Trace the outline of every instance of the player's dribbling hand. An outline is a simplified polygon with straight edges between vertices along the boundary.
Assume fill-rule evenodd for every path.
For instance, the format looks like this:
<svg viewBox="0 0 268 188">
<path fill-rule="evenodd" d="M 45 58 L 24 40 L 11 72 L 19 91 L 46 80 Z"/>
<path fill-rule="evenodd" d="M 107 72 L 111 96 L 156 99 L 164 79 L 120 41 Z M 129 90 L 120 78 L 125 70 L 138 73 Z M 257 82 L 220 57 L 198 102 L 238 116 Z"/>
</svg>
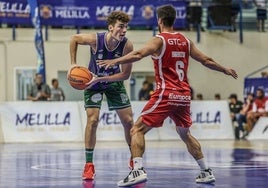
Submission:
<svg viewBox="0 0 268 188">
<path fill-rule="evenodd" d="M 75 67 L 76 67 L 80 66 L 76 64 L 71 64 L 71 65 L 67 73 L 67 79 L 70 75 L 71 70 Z"/>
<path fill-rule="evenodd" d="M 91 73 L 93 76 L 93 77 L 90 82 L 86 83 L 87 87 L 86 86 L 85 90 L 88 89 L 89 89 L 98 82 L 98 78 L 96 74 L 95 76 L 95 74 L 91 72 Z"/>
</svg>

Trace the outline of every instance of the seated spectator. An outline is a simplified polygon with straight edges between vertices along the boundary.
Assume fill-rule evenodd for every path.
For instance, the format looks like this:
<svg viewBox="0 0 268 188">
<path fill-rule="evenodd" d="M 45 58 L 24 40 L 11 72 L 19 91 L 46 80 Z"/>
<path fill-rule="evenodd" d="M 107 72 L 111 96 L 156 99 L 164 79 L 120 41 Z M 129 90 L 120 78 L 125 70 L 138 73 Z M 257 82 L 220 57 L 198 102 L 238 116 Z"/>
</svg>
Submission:
<svg viewBox="0 0 268 188">
<path fill-rule="evenodd" d="M 237 99 L 237 95 L 235 94 L 231 94 L 229 97 L 229 106 L 231 119 L 234 127 L 235 133 L 235 138 L 238 139 L 239 139 L 239 130 L 237 121 L 236 116 L 242 109 L 243 105 L 243 103 Z"/>
<path fill-rule="evenodd" d="M 214 96 L 214 99 L 217 100 L 221 100 L 221 95 L 218 93 L 217 92 Z"/>
<path fill-rule="evenodd" d="M 264 78 L 268 78 L 268 72 L 261 72 L 261 77 Z"/>
<path fill-rule="evenodd" d="M 59 83 L 57 79 L 53 78 L 55 79 L 52 79 L 52 83 L 51 94 L 51 98 L 49 98 L 53 101 L 64 101 L 65 99 L 65 95 L 63 89 L 59 87 Z"/>
<path fill-rule="evenodd" d="M 196 96 L 196 100 L 203 100 L 203 95 L 200 93 L 199 92 Z"/>
<path fill-rule="evenodd" d="M 150 83 L 149 82 L 145 80 L 143 83 L 142 87 L 139 92 L 139 100 L 142 101 L 149 100 L 150 97 L 149 90 Z"/>
<path fill-rule="evenodd" d="M 246 124 L 246 117 L 249 111 L 253 110 L 252 109 L 254 99 L 254 95 L 251 93 L 249 93 L 246 98 L 244 103 L 243 106 L 242 110 L 236 115 L 236 119 L 238 124 L 238 130 L 239 132 L 237 136 L 238 136 L 238 139 L 240 139 L 240 133 L 242 133 L 242 138 L 244 138 L 247 133 L 244 128 L 244 124 Z"/>
<path fill-rule="evenodd" d="M 47 84 L 43 83 L 43 78 L 42 74 L 37 73 L 35 76 L 34 83 L 29 89 L 27 97 L 27 100 L 38 101 L 47 101 L 50 97 L 51 92 L 49 86 Z"/>
<path fill-rule="evenodd" d="M 265 97 L 263 89 L 258 88 L 256 92 L 256 98 L 255 98 L 253 103 L 252 110 L 248 112 L 247 117 L 247 121 L 246 128 L 247 134 L 250 133 L 258 119 L 263 116 L 268 116 L 268 97 Z M 245 136 L 247 136 L 246 134 Z"/>
<path fill-rule="evenodd" d="M 148 91 L 149 95 L 149 99 L 147 100 L 149 100 L 154 92 L 154 84 L 153 83 L 149 83 Z"/>
</svg>

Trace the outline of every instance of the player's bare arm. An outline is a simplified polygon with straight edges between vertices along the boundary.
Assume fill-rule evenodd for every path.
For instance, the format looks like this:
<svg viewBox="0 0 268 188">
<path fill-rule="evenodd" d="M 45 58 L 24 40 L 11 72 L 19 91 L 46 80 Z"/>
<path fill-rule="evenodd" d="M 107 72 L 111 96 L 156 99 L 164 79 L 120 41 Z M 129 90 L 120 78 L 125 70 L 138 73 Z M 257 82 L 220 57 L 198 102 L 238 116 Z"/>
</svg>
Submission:
<svg viewBox="0 0 268 188">
<path fill-rule="evenodd" d="M 121 65 L 121 69 L 122 71 L 120 73 L 109 76 L 101 77 L 97 78 L 94 82 L 106 82 L 106 81 L 110 82 L 126 80 L 130 77 L 131 72 L 132 68 L 132 64 L 130 62 L 129 64 L 125 64 Z M 126 44 L 126 46 L 124 50 L 123 55 L 125 55 L 133 51 L 133 44 L 128 40 Z"/>
<path fill-rule="evenodd" d="M 77 52 L 78 45 L 90 45 L 90 46 L 95 52 L 96 48 L 96 34 L 76 34 L 71 37 L 70 44 L 70 48 L 71 64 L 76 64 L 76 60 Z"/>
<path fill-rule="evenodd" d="M 136 62 L 149 55 L 153 55 L 156 56 L 160 54 L 162 47 L 162 41 L 160 38 L 156 37 L 155 37 L 149 41 L 142 49 L 135 51 L 133 51 L 129 53 L 125 56 L 123 56 L 119 58 L 111 60 L 99 60 L 98 63 L 100 66 L 104 66 L 106 69 L 115 65 L 120 64 L 127 64 Z"/>
<path fill-rule="evenodd" d="M 77 57 L 77 53 L 78 45 L 90 45 L 90 46 L 94 51 L 96 48 L 96 34 L 75 34 L 77 35 L 73 35 L 70 40 L 70 51 L 71 67 L 68 72 L 67 75 L 68 76 L 72 68 L 73 67 L 77 66 L 77 61 L 76 63 Z"/>
<path fill-rule="evenodd" d="M 229 75 L 236 79 L 237 79 L 238 76 L 235 70 L 227 68 L 224 67 L 219 64 L 210 57 L 209 57 L 201 52 L 202 51 L 198 50 L 192 41 L 190 41 L 190 56 L 194 59 L 199 62 L 203 65 L 213 70 L 214 70 L 225 73 L 227 75 Z"/>
</svg>

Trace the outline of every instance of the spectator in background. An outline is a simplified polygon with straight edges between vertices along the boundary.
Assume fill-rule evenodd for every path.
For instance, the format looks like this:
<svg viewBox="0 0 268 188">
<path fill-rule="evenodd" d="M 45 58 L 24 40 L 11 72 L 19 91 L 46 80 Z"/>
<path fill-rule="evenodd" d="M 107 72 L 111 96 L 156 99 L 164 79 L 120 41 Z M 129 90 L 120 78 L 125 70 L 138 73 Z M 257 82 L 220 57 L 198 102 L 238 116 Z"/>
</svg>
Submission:
<svg viewBox="0 0 268 188">
<path fill-rule="evenodd" d="M 150 96 L 149 91 L 149 82 L 145 80 L 143 83 L 142 87 L 139 92 L 139 100 L 142 101 L 149 100 Z"/>
<path fill-rule="evenodd" d="M 52 79 L 52 83 L 51 94 L 51 98 L 49 98 L 53 101 L 64 101 L 65 99 L 65 95 L 63 89 L 59 87 L 59 83 L 57 79 L 53 78 L 55 79 Z"/>
<path fill-rule="evenodd" d="M 268 99 L 264 94 L 264 90 L 259 88 L 258 88 L 256 92 L 256 98 L 255 98 L 253 103 L 252 110 L 248 112 L 247 117 L 247 121 L 246 128 L 247 134 L 244 136 L 248 136 L 247 135 L 253 128 L 258 119 L 263 116 L 268 116 Z"/>
<path fill-rule="evenodd" d="M 221 100 L 221 95 L 218 93 L 217 92 L 214 96 L 214 99 L 217 100 Z"/>
<path fill-rule="evenodd" d="M 203 100 L 203 95 L 200 93 L 199 92 L 196 96 L 196 100 Z"/>
<path fill-rule="evenodd" d="M 34 83 L 30 88 L 28 92 L 27 99 L 27 100 L 38 101 L 46 101 L 50 98 L 51 92 L 49 86 L 47 84 L 43 83 L 43 78 L 42 74 L 37 73 L 35 76 Z"/>
<path fill-rule="evenodd" d="M 257 12 L 256 11 L 257 21 L 257 28 L 259 32 L 265 32 L 265 21 L 267 18 L 267 0 L 255 0 L 253 1 L 257 8 L 256 10 Z"/>
<path fill-rule="evenodd" d="M 236 115 L 236 119 L 238 124 L 238 131 L 237 135 L 239 140 L 240 138 L 240 134 L 242 131 L 242 138 L 244 138 L 247 133 L 245 130 L 243 125 L 246 124 L 246 117 L 249 111 L 253 110 L 252 109 L 254 98 L 254 94 L 252 93 L 248 93 L 244 103 L 241 111 Z"/>
<path fill-rule="evenodd" d="M 240 8 L 239 1 L 241 0 L 232 0 L 231 5 L 231 27 L 230 31 L 232 32 L 236 32 L 236 22 L 237 16 L 240 10 Z"/>
<path fill-rule="evenodd" d="M 234 126 L 235 134 L 235 138 L 238 139 L 239 139 L 239 132 L 238 123 L 236 117 L 237 114 L 239 114 L 243 107 L 243 103 L 237 99 L 237 95 L 235 94 L 231 94 L 229 97 L 229 104 L 230 114 L 233 126 Z"/>
<path fill-rule="evenodd" d="M 188 0 L 187 3 L 187 16 L 186 16 L 188 27 L 189 30 L 193 30 L 193 29 L 198 27 L 199 26 L 200 26 L 202 31 L 204 31 L 204 29 L 205 28 L 201 27 L 202 13 L 202 0 Z"/>
<path fill-rule="evenodd" d="M 268 72 L 261 72 L 261 77 L 264 78 L 268 78 Z"/>
</svg>

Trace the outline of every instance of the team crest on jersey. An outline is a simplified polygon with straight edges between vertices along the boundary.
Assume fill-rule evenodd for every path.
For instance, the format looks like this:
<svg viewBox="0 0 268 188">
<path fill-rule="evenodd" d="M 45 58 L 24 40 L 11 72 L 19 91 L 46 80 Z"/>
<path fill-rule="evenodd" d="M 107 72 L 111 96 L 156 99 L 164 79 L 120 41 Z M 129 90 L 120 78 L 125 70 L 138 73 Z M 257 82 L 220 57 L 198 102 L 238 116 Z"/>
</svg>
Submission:
<svg viewBox="0 0 268 188">
<path fill-rule="evenodd" d="M 103 59 L 103 54 L 98 54 L 98 59 Z"/>
</svg>

